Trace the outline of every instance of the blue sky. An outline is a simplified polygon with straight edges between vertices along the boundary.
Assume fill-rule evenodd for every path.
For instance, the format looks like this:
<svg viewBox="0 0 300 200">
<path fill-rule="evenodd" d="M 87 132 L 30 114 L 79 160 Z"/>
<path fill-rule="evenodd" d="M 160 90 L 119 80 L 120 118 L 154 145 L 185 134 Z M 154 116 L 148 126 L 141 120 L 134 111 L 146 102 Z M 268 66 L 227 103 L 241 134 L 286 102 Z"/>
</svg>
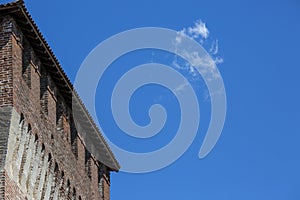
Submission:
<svg viewBox="0 0 300 200">
<path fill-rule="evenodd" d="M 247 200 L 259 199 L 286 200 L 300 199 L 300 130 L 299 126 L 300 116 L 300 95 L 299 91 L 300 81 L 299 77 L 300 69 L 299 56 L 300 36 L 300 3 L 295 0 L 257 1 L 259 0 L 245 1 L 232 0 L 226 1 L 198 1 L 194 0 L 178 1 L 134 1 L 60 1 L 56 0 L 48 1 L 31 0 L 26 2 L 28 9 L 68 75 L 74 81 L 76 73 L 87 54 L 100 42 L 115 34 L 129 29 L 149 26 L 170 28 L 179 31 L 186 27 L 191 27 L 199 18 L 204 22 L 211 33 L 205 45 L 209 48 L 213 41 L 218 40 L 219 46 L 218 56 L 225 61 L 218 66 L 226 88 L 227 100 L 227 117 L 221 137 L 214 149 L 206 158 L 199 160 L 197 155 L 210 119 L 210 103 L 205 98 L 206 88 L 201 78 L 191 82 L 197 93 L 201 106 L 201 119 L 199 131 L 193 143 L 186 153 L 173 164 L 161 170 L 145 174 L 113 173 L 111 193 L 112 200 L 124 199 L 137 200 L 164 199 Z M 117 60 L 104 78 L 108 86 L 97 93 L 97 114 L 105 130 L 111 131 L 109 137 L 123 147 L 133 151 L 142 152 L 153 150 L 162 146 L 173 137 L 171 132 L 177 128 L 179 119 L 178 104 L 170 92 L 157 86 L 148 86 L 136 92 L 131 103 L 131 110 L 137 123 L 144 125 L 150 122 L 145 113 L 152 103 L 162 103 L 172 113 L 166 124 L 163 134 L 146 141 L 137 140 L 123 135 L 115 125 L 105 103 L 109 103 L 107 96 L 115 80 L 133 65 L 153 61 L 171 64 L 172 56 L 155 50 L 145 50 Z M 183 69 L 182 73 L 188 75 Z"/>
</svg>

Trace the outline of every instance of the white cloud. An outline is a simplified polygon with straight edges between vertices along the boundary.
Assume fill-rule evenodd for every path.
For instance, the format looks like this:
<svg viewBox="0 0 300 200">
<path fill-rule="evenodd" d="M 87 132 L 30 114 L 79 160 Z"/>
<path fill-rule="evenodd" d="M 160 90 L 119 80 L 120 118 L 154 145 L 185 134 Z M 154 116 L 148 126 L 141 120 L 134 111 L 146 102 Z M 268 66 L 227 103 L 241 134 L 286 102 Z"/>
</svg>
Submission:
<svg viewBox="0 0 300 200">
<path fill-rule="evenodd" d="M 186 30 L 184 27 L 182 30 L 177 32 L 177 35 L 175 39 L 176 44 L 180 44 L 182 40 L 182 39 L 186 34 Z"/>
<path fill-rule="evenodd" d="M 196 71 L 194 67 L 190 65 L 189 68 L 189 73 L 193 76 L 197 76 L 197 75 Z"/>
<path fill-rule="evenodd" d="M 219 57 L 216 57 L 214 60 L 215 64 L 219 64 L 224 62 L 223 58 Z"/>
<path fill-rule="evenodd" d="M 201 55 L 197 52 L 189 52 L 186 50 L 178 48 L 175 53 L 180 53 L 185 59 L 185 64 L 178 63 L 177 55 L 175 55 L 172 65 L 178 69 L 188 69 L 189 74 L 193 77 L 197 77 L 197 71 L 199 71 L 206 80 L 210 81 L 214 79 L 219 78 L 219 73 L 216 65 L 224 62 L 222 58 L 217 55 L 219 51 L 219 43 L 218 39 L 212 40 L 208 40 L 209 35 L 209 31 L 205 24 L 202 20 L 198 20 L 194 25 L 190 27 L 184 28 L 180 31 L 178 31 L 175 40 L 175 44 L 176 48 L 180 46 L 180 45 L 184 39 L 184 37 L 188 37 L 192 39 L 196 39 L 205 49 L 208 45 L 209 49 L 206 49 L 209 55 Z M 214 41 L 210 44 L 206 42 Z M 179 87 L 179 90 L 183 89 L 183 87 Z"/>
<path fill-rule="evenodd" d="M 189 27 L 188 29 L 188 33 L 194 38 L 199 38 L 199 36 L 200 36 L 205 39 L 207 39 L 209 35 L 209 30 L 207 28 L 205 23 L 200 20 L 198 20 L 194 25 L 193 27 Z"/>
<path fill-rule="evenodd" d="M 189 72 L 192 76 L 196 76 L 197 74 L 195 68 L 203 77 L 203 78 L 209 81 L 220 78 L 220 76 L 218 70 L 216 66 L 216 62 L 222 62 L 224 61 L 220 58 L 216 59 L 218 60 L 214 60 L 208 55 L 199 55 L 199 53 L 197 52 L 191 52 L 183 51 L 181 53 L 186 60 L 186 61 L 190 61 L 185 64 L 189 65 Z"/>
<path fill-rule="evenodd" d="M 214 55 L 216 55 L 218 53 L 219 49 L 218 39 L 214 40 L 216 41 L 213 41 L 209 50 L 210 53 Z"/>
<path fill-rule="evenodd" d="M 178 69 L 179 69 L 183 68 L 178 64 L 177 60 L 177 56 L 176 54 L 172 62 L 172 65 Z"/>
<path fill-rule="evenodd" d="M 181 94 L 181 92 L 185 90 L 185 88 L 190 84 L 186 82 L 184 83 L 183 83 L 177 86 L 173 91 L 176 95 Z"/>
</svg>

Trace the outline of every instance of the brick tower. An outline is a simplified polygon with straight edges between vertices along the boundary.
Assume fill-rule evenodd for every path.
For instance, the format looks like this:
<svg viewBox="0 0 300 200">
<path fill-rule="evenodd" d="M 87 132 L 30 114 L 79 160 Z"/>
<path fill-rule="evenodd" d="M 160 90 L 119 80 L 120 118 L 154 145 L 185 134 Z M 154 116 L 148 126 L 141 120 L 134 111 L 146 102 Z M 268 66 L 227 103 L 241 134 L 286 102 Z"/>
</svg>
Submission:
<svg viewBox="0 0 300 200">
<path fill-rule="evenodd" d="M 0 5 L 0 160 L 0 199 L 65 199 L 110 200 L 110 172 L 119 170 L 120 166 L 81 101 L 77 101 L 77 112 L 83 117 L 79 120 L 73 120 L 72 109 L 72 99 L 73 87 L 52 51 L 29 14 L 22 0 Z"/>
</svg>

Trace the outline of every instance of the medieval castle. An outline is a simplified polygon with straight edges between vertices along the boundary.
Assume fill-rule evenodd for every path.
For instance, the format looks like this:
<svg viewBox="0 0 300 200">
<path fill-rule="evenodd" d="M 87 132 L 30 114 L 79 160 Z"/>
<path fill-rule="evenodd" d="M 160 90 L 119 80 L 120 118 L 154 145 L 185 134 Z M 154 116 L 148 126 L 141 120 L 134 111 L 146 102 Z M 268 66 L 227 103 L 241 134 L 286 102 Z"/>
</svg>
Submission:
<svg viewBox="0 0 300 200">
<path fill-rule="evenodd" d="M 29 199 L 65 199 L 110 200 L 110 172 L 118 171 L 120 167 L 109 147 L 79 98 L 76 104 L 76 111 L 83 117 L 79 120 L 74 120 L 73 115 L 72 97 L 74 93 L 73 87 L 58 61 L 29 14 L 22 0 L 0 5 L 0 160 L 0 199 Z M 87 135 L 93 140 L 87 139 Z"/>
</svg>

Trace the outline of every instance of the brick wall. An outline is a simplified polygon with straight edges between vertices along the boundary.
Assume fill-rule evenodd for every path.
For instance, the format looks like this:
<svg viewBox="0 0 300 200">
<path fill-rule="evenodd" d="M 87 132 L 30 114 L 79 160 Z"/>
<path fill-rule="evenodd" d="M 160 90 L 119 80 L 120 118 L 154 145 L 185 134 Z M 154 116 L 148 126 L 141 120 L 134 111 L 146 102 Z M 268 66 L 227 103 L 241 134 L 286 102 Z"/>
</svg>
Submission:
<svg viewBox="0 0 300 200">
<path fill-rule="evenodd" d="M 14 19 L 9 16 L 0 17 L 0 114 L 0 129 L 1 133 L 0 140 L 0 153 L 2 164 L 0 170 L 0 198 L 11 199 L 49 199 L 99 199 L 108 200 L 110 183 L 108 169 L 88 153 L 81 138 L 77 135 L 77 131 L 72 120 L 71 111 L 65 102 L 63 97 L 49 73 L 47 68 L 36 55 L 34 50 L 28 42 L 27 38 L 23 35 Z"/>
<path fill-rule="evenodd" d="M 0 41 L 0 59 L 1 57 L 0 64 L 0 106 L 5 106 L 12 105 L 13 80 L 12 75 L 13 75 L 12 60 L 12 29 L 13 25 L 11 21 L 6 17 L 1 19 L 0 18 L 1 22 Z"/>
</svg>

